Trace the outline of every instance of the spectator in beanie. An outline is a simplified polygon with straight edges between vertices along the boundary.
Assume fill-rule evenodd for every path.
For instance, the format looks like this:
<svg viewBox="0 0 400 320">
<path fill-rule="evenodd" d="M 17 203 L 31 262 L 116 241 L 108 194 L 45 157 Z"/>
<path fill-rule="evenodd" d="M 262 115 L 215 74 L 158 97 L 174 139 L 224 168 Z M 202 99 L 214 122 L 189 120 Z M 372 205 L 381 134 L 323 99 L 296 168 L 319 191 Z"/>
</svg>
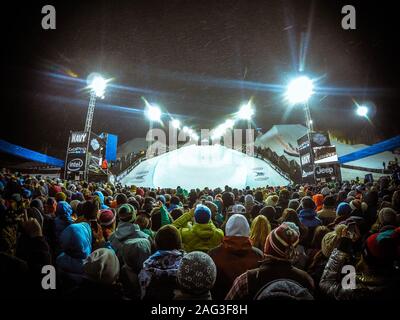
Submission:
<svg viewBox="0 0 400 320">
<path fill-rule="evenodd" d="M 182 249 L 182 241 L 180 233 L 177 228 L 172 225 L 166 225 L 159 229 L 155 237 L 155 244 L 157 251 L 152 255 L 143 263 L 143 267 L 138 276 L 141 289 L 141 299 L 153 299 L 157 300 L 166 299 L 173 299 L 174 295 L 174 290 L 177 289 L 177 281 L 176 277 L 179 266 L 184 255 L 184 251 Z"/>
<path fill-rule="evenodd" d="M 128 201 L 128 199 L 126 195 L 122 193 L 120 193 L 116 195 L 116 207 L 118 208 L 122 205 L 127 203 Z"/>
<path fill-rule="evenodd" d="M 120 288 L 116 283 L 118 279 L 120 268 L 119 261 L 115 254 L 112 250 L 105 248 L 101 248 L 94 251 L 85 259 L 83 267 L 85 277 L 82 283 L 74 290 L 72 290 L 70 297 L 74 299 L 83 300 L 105 300 L 109 301 L 121 299 L 122 295 L 122 292 Z"/>
<path fill-rule="evenodd" d="M 313 235 L 313 231 L 317 226 L 322 225 L 321 221 L 317 216 L 315 209 L 316 209 L 316 206 L 313 200 L 309 197 L 303 197 L 301 201 L 301 208 L 299 212 L 299 219 L 309 230 L 309 234 Z"/>
<path fill-rule="evenodd" d="M 322 222 L 322 224 L 326 226 L 333 222 L 334 221 L 336 217 L 335 204 L 335 200 L 333 196 L 329 196 L 324 197 L 322 209 L 320 209 L 317 213 L 318 217 Z"/>
<path fill-rule="evenodd" d="M 225 300 L 238 300 L 253 299 L 259 290 L 266 284 L 274 280 L 281 279 L 290 279 L 295 281 L 312 292 L 314 288 L 314 283 L 312 279 L 306 272 L 296 268 L 291 264 L 295 254 L 295 249 L 299 241 L 299 231 L 295 224 L 288 222 L 284 222 L 270 233 L 267 238 L 264 250 L 265 258 L 260 267 L 244 273 L 236 279 L 231 289 L 226 296 Z"/>
<path fill-rule="evenodd" d="M 125 242 L 122 248 L 122 259 L 123 265 L 121 269 L 120 280 L 123 286 L 124 297 L 131 300 L 139 300 L 141 297 L 141 291 L 139 283 L 138 275 L 143 267 L 143 263 L 150 257 L 151 253 L 151 244 L 148 239 L 140 238 L 130 239 Z"/>
<path fill-rule="evenodd" d="M 207 252 L 220 244 L 223 238 L 224 234 L 222 230 L 215 227 L 211 219 L 211 210 L 205 205 L 200 204 L 196 206 L 196 208 L 192 209 L 173 222 L 173 225 L 179 229 L 182 239 L 183 247 L 186 252 L 199 251 Z M 193 226 L 191 223 L 192 219 L 194 221 Z"/>
<path fill-rule="evenodd" d="M 112 247 L 115 251 L 118 257 L 121 259 L 120 250 L 123 244 L 129 239 L 139 238 L 143 238 L 147 239 L 150 237 L 139 229 L 141 228 L 133 222 L 136 220 L 136 211 L 132 205 L 128 204 L 124 204 L 119 207 L 118 212 L 118 216 L 119 222 L 115 231 L 110 237 L 109 239 Z"/>
<path fill-rule="evenodd" d="M 240 214 L 233 214 L 226 223 L 225 236 L 221 244 L 217 247 L 209 251 L 209 254 L 213 260 L 217 267 L 217 275 L 216 284 L 212 291 L 212 295 L 214 299 L 224 299 L 224 298 L 231 287 L 235 279 L 240 275 L 246 271 L 257 267 L 259 261 L 261 261 L 263 257 L 262 251 L 252 246 L 250 239 L 249 240 L 250 228 L 248 222 L 244 215 Z M 230 263 L 235 260 L 234 264 Z"/>
<path fill-rule="evenodd" d="M 279 220 L 279 223 L 287 222 L 291 222 L 295 224 L 299 229 L 300 235 L 300 243 L 304 243 L 307 238 L 308 234 L 308 228 L 302 223 L 301 222 L 298 215 L 295 210 L 287 208 L 288 209 L 285 209 L 282 216 Z"/>
<path fill-rule="evenodd" d="M 330 224 L 329 223 L 328 228 L 333 229 L 336 225 L 350 217 L 352 210 L 349 204 L 345 202 L 342 202 L 337 206 L 336 211 L 336 217 L 334 221 Z"/>
<path fill-rule="evenodd" d="M 392 229 L 396 228 L 398 224 L 396 211 L 391 208 L 384 208 L 379 211 L 378 217 L 376 223 L 372 226 L 371 231 L 372 233 L 384 231 L 383 228 L 386 230 L 387 229 Z"/>
<path fill-rule="evenodd" d="M 55 199 L 51 197 L 49 197 L 46 202 L 44 208 L 44 214 L 50 216 L 55 217 L 56 215 L 57 203 Z"/>
<path fill-rule="evenodd" d="M 259 250 L 263 250 L 265 245 L 265 241 L 268 235 L 271 231 L 271 226 L 267 218 L 263 215 L 259 215 L 252 221 L 251 225 L 250 234 L 250 240 L 253 246 L 259 249 Z"/>
<path fill-rule="evenodd" d="M 254 205 L 255 205 L 255 201 L 253 195 L 249 194 L 247 194 L 244 198 L 244 207 L 245 205 L 247 215 L 250 216 Z"/>
<path fill-rule="evenodd" d="M 217 268 L 210 256 L 200 251 L 194 251 L 183 256 L 177 272 L 177 278 L 178 288 L 175 292 L 174 300 L 213 300 L 209 289 L 213 288 L 217 274 Z"/>
<path fill-rule="evenodd" d="M 321 277 L 331 253 L 338 243 L 338 242 L 342 236 L 343 230 L 345 227 L 344 223 L 340 225 L 336 226 L 335 230 L 327 233 L 322 239 L 321 244 L 321 250 L 316 253 L 313 258 L 307 271 L 312 277 L 314 279 L 315 283 L 319 283 Z"/>
<path fill-rule="evenodd" d="M 91 227 L 92 233 L 92 249 L 95 250 L 103 246 L 105 241 L 103 234 L 103 230 L 101 226 L 98 222 L 99 205 L 98 201 L 94 200 L 89 200 L 84 202 L 82 209 L 83 211 L 83 217 L 84 217 L 83 221 L 88 223 Z"/>
<path fill-rule="evenodd" d="M 342 237 L 333 251 L 326 266 L 320 282 L 320 287 L 322 292 L 336 300 L 371 300 L 391 299 L 398 296 L 398 290 L 400 283 L 399 273 L 395 270 L 394 263 L 399 257 L 400 235 L 400 228 L 389 230 L 371 235 L 365 242 L 365 247 L 360 260 L 356 267 L 355 288 L 347 287 L 342 286 L 341 276 L 343 266 L 350 263 L 350 253 L 353 245 L 353 241 L 357 239 L 345 227 Z"/>
<path fill-rule="evenodd" d="M 181 208 L 176 208 L 170 211 L 171 217 L 172 217 L 174 221 L 178 219 L 178 218 L 184 214 L 183 209 Z"/>
<path fill-rule="evenodd" d="M 111 235 L 115 230 L 116 222 L 116 216 L 113 209 L 104 209 L 99 211 L 98 221 L 102 229 L 103 235 L 105 241 L 108 241 Z"/>
<path fill-rule="evenodd" d="M 313 202 L 314 202 L 316 207 L 315 209 L 317 212 L 321 210 L 323 206 L 324 200 L 324 196 L 321 194 L 315 194 L 312 198 Z"/>
<path fill-rule="evenodd" d="M 296 282 L 292 280 L 286 279 L 280 279 L 271 282 L 265 285 L 256 295 L 254 299 L 257 300 L 280 301 L 295 301 L 308 300 L 306 301 L 314 300 L 314 298 L 307 288 L 305 288 Z"/>
<path fill-rule="evenodd" d="M 135 222 L 140 228 L 140 230 L 148 235 L 151 240 L 154 239 L 155 233 L 157 233 L 150 229 L 151 225 L 151 223 L 149 218 L 147 214 L 146 213 L 143 213 L 139 214 Z"/>
<path fill-rule="evenodd" d="M 291 199 L 288 204 L 288 207 L 286 208 L 292 209 L 296 211 L 297 211 L 298 207 L 299 209 L 300 203 L 298 200 L 299 199 Z"/>
<path fill-rule="evenodd" d="M 271 226 L 271 229 L 273 229 L 279 226 L 279 222 L 276 219 L 276 211 L 274 207 L 272 206 L 265 206 L 260 210 L 259 215 L 261 215 L 265 216 L 268 220 Z"/>
</svg>

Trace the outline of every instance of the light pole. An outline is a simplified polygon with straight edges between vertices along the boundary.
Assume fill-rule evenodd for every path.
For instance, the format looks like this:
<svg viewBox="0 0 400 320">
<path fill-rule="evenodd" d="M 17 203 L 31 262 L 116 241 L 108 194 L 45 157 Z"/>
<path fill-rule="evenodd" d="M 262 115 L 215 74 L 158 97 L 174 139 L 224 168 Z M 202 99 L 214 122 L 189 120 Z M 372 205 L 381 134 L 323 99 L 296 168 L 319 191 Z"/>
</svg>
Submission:
<svg viewBox="0 0 400 320">
<path fill-rule="evenodd" d="M 96 100 L 98 97 L 103 99 L 105 91 L 107 84 L 108 81 L 104 79 L 101 75 L 97 74 L 91 74 L 88 79 L 90 92 L 90 97 L 88 110 L 85 123 L 85 127 L 84 131 L 90 133 L 93 119 Z"/>
<path fill-rule="evenodd" d="M 160 122 L 161 120 L 161 116 L 162 114 L 160 108 L 156 105 L 150 104 L 145 98 L 144 100 L 146 104 L 145 112 L 145 116 L 149 119 L 149 133 L 152 134 L 153 124 L 153 122 Z M 151 144 L 151 140 L 149 140 L 148 142 L 148 146 L 149 148 Z"/>
</svg>

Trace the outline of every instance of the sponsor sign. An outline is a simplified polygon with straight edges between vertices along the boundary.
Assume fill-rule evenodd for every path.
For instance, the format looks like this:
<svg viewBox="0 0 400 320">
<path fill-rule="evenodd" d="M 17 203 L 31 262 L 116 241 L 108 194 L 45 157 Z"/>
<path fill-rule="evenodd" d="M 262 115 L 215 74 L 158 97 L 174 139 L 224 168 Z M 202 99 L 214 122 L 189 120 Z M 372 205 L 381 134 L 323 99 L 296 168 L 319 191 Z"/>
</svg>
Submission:
<svg viewBox="0 0 400 320">
<path fill-rule="evenodd" d="M 326 146 L 330 146 L 330 141 L 329 136 L 327 132 L 315 132 L 310 134 L 311 138 L 311 146 L 312 148 Z"/>
<path fill-rule="evenodd" d="M 338 180 L 340 177 L 340 166 L 337 164 L 324 164 L 322 165 L 316 165 L 315 168 L 315 178 L 318 180 L 326 180 L 324 181 Z"/>
<path fill-rule="evenodd" d="M 313 150 L 314 158 L 314 162 L 315 164 L 332 162 L 336 162 L 338 161 L 338 157 L 336 151 L 336 147 L 334 146 L 324 146 L 322 147 L 314 147 Z"/>
<path fill-rule="evenodd" d="M 75 131 L 70 133 L 69 142 L 67 150 L 67 154 L 65 164 L 65 174 L 68 179 L 77 179 L 77 177 L 81 179 L 86 171 L 87 149 L 89 138 L 88 133 L 79 131 Z"/>
<path fill-rule="evenodd" d="M 77 158 L 70 160 L 67 164 L 67 170 L 70 171 L 74 172 L 76 171 L 80 171 L 80 169 L 84 166 L 84 162 L 83 160 L 79 158 Z"/>
<path fill-rule="evenodd" d="M 84 144 L 87 142 L 88 134 L 87 132 L 71 132 L 70 141 L 70 145 L 79 144 Z"/>
<path fill-rule="evenodd" d="M 301 165 L 303 166 L 309 164 L 311 164 L 311 155 L 312 154 L 308 153 L 306 154 L 305 154 L 300 157 Z"/>
</svg>

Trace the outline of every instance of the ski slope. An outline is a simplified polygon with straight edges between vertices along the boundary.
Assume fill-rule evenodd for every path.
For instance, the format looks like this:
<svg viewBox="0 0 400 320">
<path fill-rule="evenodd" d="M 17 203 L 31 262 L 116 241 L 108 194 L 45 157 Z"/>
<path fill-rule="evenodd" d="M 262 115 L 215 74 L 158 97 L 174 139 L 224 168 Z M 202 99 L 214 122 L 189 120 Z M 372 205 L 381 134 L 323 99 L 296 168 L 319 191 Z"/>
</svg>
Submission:
<svg viewBox="0 0 400 320">
<path fill-rule="evenodd" d="M 291 183 L 278 173 L 268 164 L 260 159 L 254 158 L 242 153 L 217 144 L 218 145 L 189 145 L 147 160 L 143 161 L 121 180 L 122 185 L 134 185 L 154 188 L 158 187 L 165 188 L 174 188 L 180 186 L 186 189 L 210 187 L 209 188 L 223 187 L 227 185 L 234 188 L 256 187 L 286 185 Z"/>
<path fill-rule="evenodd" d="M 297 153 L 297 139 L 305 135 L 307 131 L 307 127 L 297 124 L 295 125 L 275 125 L 267 132 L 256 139 L 255 144 L 257 146 L 269 147 L 272 151 L 276 152 L 279 156 L 284 155 L 289 160 L 294 160 L 299 163 L 299 157 L 288 155 L 291 153 Z M 369 168 L 382 169 L 384 161 L 387 164 L 394 159 L 394 155 L 389 151 L 347 163 L 345 164 L 356 166 Z M 331 138 L 331 144 L 336 146 L 336 150 L 339 157 L 368 147 L 369 146 L 361 144 L 355 145 L 348 145 Z M 349 180 L 354 179 L 357 177 L 363 178 L 368 172 L 343 168 L 341 170 L 343 180 Z M 375 179 L 379 178 L 382 174 L 372 173 Z"/>
</svg>

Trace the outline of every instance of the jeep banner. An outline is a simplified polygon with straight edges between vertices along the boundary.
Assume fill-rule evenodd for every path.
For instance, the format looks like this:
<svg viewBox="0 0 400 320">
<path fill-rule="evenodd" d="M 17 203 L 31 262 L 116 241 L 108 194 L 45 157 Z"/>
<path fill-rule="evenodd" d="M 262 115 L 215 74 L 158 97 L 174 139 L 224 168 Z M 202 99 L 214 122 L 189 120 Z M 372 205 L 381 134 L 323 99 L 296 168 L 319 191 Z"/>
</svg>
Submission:
<svg viewBox="0 0 400 320">
<path fill-rule="evenodd" d="M 73 180 L 78 179 L 84 179 L 85 175 L 87 158 L 87 149 L 88 145 L 89 137 L 88 133 L 79 131 L 75 131 L 70 133 L 69 141 L 68 146 L 65 164 L 65 178 Z"/>
<path fill-rule="evenodd" d="M 337 164 L 323 164 L 319 165 L 315 165 L 315 177 L 317 181 L 327 182 L 332 181 L 340 181 L 340 166 Z"/>
</svg>

